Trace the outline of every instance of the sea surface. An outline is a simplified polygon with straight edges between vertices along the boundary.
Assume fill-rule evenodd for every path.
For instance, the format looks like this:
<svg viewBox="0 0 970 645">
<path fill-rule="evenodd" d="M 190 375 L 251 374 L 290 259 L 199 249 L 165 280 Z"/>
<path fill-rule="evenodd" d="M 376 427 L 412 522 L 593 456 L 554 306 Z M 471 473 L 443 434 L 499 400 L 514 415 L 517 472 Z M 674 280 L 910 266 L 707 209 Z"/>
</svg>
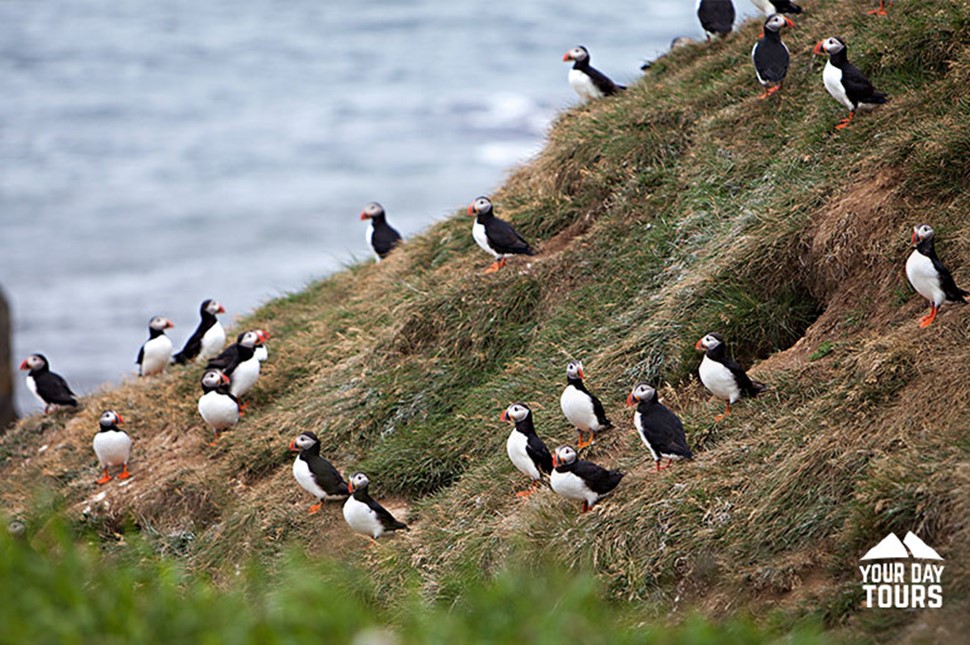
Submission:
<svg viewBox="0 0 970 645">
<path fill-rule="evenodd" d="M 637 80 L 641 63 L 662 53 L 675 35 L 701 36 L 692 0 L 534 1 L 486 0 L 355 0 L 0 0 L 0 284 L 9 299 L 14 320 L 14 368 L 27 353 L 42 352 L 79 394 L 130 376 L 151 315 L 164 314 L 177 324 L 170 334 L 178 346 L 196 326 L 198 303 L 211 296 L 227 306 L 226 323 L 277 295 L 291 291 L 369 255 L 359 211 L 371 200 L 380 201 L 404 236 L 416 233 L 497 187 L 512 168 L 537 152 L 554 115 L 576 103 L 561 54 L 579 43 L 591 49 L 593 65 L 623 84 Z M 40 410 L 18 376 L 18 407 L 22 414 Z"/>
</svg>

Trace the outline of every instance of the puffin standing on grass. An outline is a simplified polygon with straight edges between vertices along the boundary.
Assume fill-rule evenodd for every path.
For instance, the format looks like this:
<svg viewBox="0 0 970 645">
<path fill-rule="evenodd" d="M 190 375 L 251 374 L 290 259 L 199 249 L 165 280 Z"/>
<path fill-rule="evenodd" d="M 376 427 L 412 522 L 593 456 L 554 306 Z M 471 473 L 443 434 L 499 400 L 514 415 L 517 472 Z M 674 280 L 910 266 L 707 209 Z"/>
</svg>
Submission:
<svg viewBox="0 0 970 645">
<path fill-rule="evenodd" d="M 43 354 L 32 354 L 22 361 L 20 365 L 20 370 L 29 370 L 25 382 L 28 389 L 44 406 L 45 415 L 60 406 L 78 407 L 78 403 L 74 394 L 63 377 L 50 371 L 49 362 Z"/>
<path fill-rule="evenodd" d="M 230 392 L 238 398 L 245 396 L 252 388 L 260 377 L 262 359 L 259 350 L 270 337 L 269 332 L 261 329 L 256 329 L 241 335 L 237 340 L 241 343 L 245 340 L 245 334 L 250 333 L 255 334 L 256 338 L 253 342 L 253 351 L 249 358 L 241 361 L 232 371 L 230 375 L 231 384 Z"/>
<path fill-rule="evenodd" d="M 290 451 L 299 452 L 292 469 L 294 477 L 302 488 L 317 498 L 318 502 L 309 507 L 308 514 L 313 514 L 321 510 L 323 500 L 343 500 L 349 496 L 348 485 L 343 479 L 338 470 L 328 461 L 320 456 L 320 442 L 315 433 L 307 431 L 303 433 L 290 442 L 289 447 Z"/>
<path fill-rule="evenodd" d="M 857 111 L 867 111 L 887 102 L 888 98 L 885 94 L 876 90 L 872 84 L 861 71 L 850 63 L 847 58 L 847 48 L 845 42 L 839 38 L 831 37 L 818 42 L 813 51 L 818 56 L 824 52 L 828 54 L 829 58 L 823 71 L 823 82 L 830 95 L 849 110 L 849 116 L 836 125 L 837 131 L 846 128 L 853 119 Z"/>
<path fill-rule="evenodd" d="M 372 202 L 366 206 L 359 216 L 361 220 L 369 220 L 366 236 L 368 243 L 374 251 L 379 261 L 387 256 L 402 240 L 401 234 L 387 223 L 385 210 L 380 203 Z"/>
<path fill-rule="evenodd" d="M 171 361 L 173 346 L 171 341 L 165 333 L 165 330 L 174 327 L 173 323 L 165 317 L 155 316 L 149 321 L 149 339 L 141 346 L 135 362 L 139 367 L 139 376 L 147 376 L 161 373 Z"/>
<path fill-rule="evenodd" d="M 589 461 L 578 459 L 576 452 L 571 446 L 559 446 L 553 457 L 553 471 L 550 478 L 551 487 L 557 493 L 567 498 L 582 501 L 582 513 L 587 512 L 600 499 L 613 491 L 625 475 L 618 470 L 608 470 Z"/>
<path fill-rule="evenodd" d="M 752 4 L 765 14 L 765 16 L 770 16 L 773 14 L 800 14 L 804 11 L 800 6 L 788 0 L 752 0 Z"/>
<path fill-rule="evenodd" d="M 924 328 L 932 324 L 944 302 L 966 302 L 965 298 L 970 292 L 957 287 L 954 278 L 936 255 L 934 247 L 934 230 L 928 225 L 922 224 L 914 227 L 911 240 L 915 248 L 906 263 L 906 272 L 908 280 L 916 291 L 930 302 L 931 312 L 919 320 L 919 327 Z"/>
<path fill-rule="evenodd" d="M 535 432 L 532 414 L 531 410 L 524 403 L 514 403 L 501 413 L 500 417 L 502 421 L 513 421 L 515 425 L 508 438 L 506 445 L 507 453 L 514 466 L 521 472 L 531 478 L 532 482 L 531 488 L 515 493 L 519 497 L 529 497 L 539 488 L 543 474 L 549 475 L 552 470 L 552 456 L 545 445 Z"/>
<path fill-rule="evenodd" d="M 696 11 L 699 20 L 709 43 L 713 36 L 731 34 L 736 14 L 732 0 L 697 0 Z"/>
<path fill-rule="evenodd" d="M 765 21 L 763 34 L 755 44 L 751 54 L 758 81 L 765 89 L 764 94 L 758 98 L 764 99 L 781 89 L 789 67 L 790 54 L 786 45 L 782 42 L 780 31 L 785 26 L 793 26 L 793 22 L 788 18 L 779 14 L 773 14 Z"/>
<path fill-rule="evenodd" d="M 579 435 L 577 450 L 582 449 L 592 444 L 594 437 L 596 433 L 613 427 L 612 422 L 607 418 L 602 403 L 585 386 L 583 381 L 584 377 L 583 364 L 579 361 L 571 360 L 566 367 L 567 384 L 561 395 L 560 402 L 562 412 L 570 423 L 577 429 Z M 590 436 L 584 440 L 583 432 L 588 432 Z"/>
<path fill-rule="evenodd" d="M 574 63 L 568 74 L 568 80 L 570 85 L 583 100 L 593 100 L 606 97 L 626 89 L 626 87 L 615 83 L 604 74 L 591 66 L 589 51 L 583 46 L 578 46 L 564 53 L 563 62 L 573 61 Z"/>
<path fill-rule="evenodd" d="M 202 360 L 207 360 L 218 355 L 224 346 L 226 339 L 225 330 L 217 318 L 217 314 L 225 313 L 224 307 L 218 302 L 212 299 L 206 299 L 200 305 L 200 323 L 186 342 L 182 350 L 173 356 L 173 362 L 177 364 L 185 364 L 198 357 Z"/>
<path fill-rule="evenodd" d="M 255 355 L 255 348 L 260 341 L 260 336 L 257 330 L 249 330 L 239 334 L 235 343 L 229 346 L 215 358 L 208 360 L 206 370 L 218 369 L 231 378 L 234 371 L 243 363 L 250 360 Z"/>
<path fill-rule="evenodd" d="M 483 273 L 491 273 L 505 266 L 508 257 L 521 254 L 532 256 L 535 252 L 524 238 L 516 232 L 510 224 L 498 218 L 494 215 L 492 203 L 487 197 L 482 196 L 477 198 L 468 208 L 468 215 L 476 217 L 472 230 L 474 240 L 484 250 L 495 257 L 495 262 L 486 269 Z"/>
<path fill-rule="evenodd" d="M 358 472 L 351 477 L 347 489 L 351 495 L 344 504 L 343 513 L 346 522 L 354 531 L 370 537 L 375 540 L 387 531 L 404 530 L 410 530 L 406 524 L 398 521 L 384 508 L 371 497 L 368 492 L 369 480 L 365 474 Z"/>
<path fill-rule="evenodd" d="M 100 428 L 93 440 L 93 448 L 103 472 L 102 477 L 95 481 L 100 485 L 109 482 L 112 478 L 108 471 L 109 467 L 122 466 L 122 472 L 116 476 L 119 480 L 128 479 L 131 475 L 128 469 L 128 464 L 132 442 L 128 434 L 117 426 L 124 423 L 122 416 L 113 410 L 104 411 L 99 419 Z"/>
<path fill-rule="evenodd" d="M 230 391 L 230 378 L 216 368 L 205 372 L 201 380 L 203 393 L 198 402 L 198 410 L 203 419 L 215 433 L 215 438 L 209 445 L 215 446 L 222 431 L 238 423 L 240 416 L 240 410 L 238 401 Z"/>
<path fill-rule="evenodd" d="M 715 421 L 722 421 L 731 411 L 731 405 L 744 396 L 753 397 L 767 389 L 765 385 L 751 380 L 737 362 L 727 356 L 725 340 L 719 333 L 709 333 L 697 341 L 695 349 L 705 352 L 699 370 L 700 380 L 712 394 L 726 401 L 726 408 L 724 413 L 715 417 Z"/>
<path fill-rule="evenodd" d="M 628 406 L 638 406 L 634 415 L 634 424 L 641 439 L 650 452 L 658 472 L 670 466 L 674 460 L 690 460 L 693 456 L 687 444 L 684 430 L 681 420 L 670 410 L 659 401 L 656 389 L 646 383 L 637 383 L 626 400 Z M 668 458 L 667 466 L 661 466 L 661 458 Z"/>
</svg>

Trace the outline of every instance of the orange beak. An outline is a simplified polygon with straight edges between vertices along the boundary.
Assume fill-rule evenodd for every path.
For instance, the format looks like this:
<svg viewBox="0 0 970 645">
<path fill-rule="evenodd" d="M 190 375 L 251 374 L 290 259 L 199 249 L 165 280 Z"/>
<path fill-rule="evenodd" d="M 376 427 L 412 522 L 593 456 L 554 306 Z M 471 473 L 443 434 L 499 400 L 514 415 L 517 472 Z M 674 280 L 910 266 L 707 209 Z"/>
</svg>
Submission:
<svg viewBox="0 0 970 645">
<path fill-rule="evenodd" d="M 695 345 L 695 349 L 700 351 L 704 351 L 704 349 L 702 345 L 703 338 L 700 338 Z"/>
<path fill-rule="evenodd" d="M 583 369 L 579 369 L 578 372 L 579 377 L 580 379 L 584 379 L 585 378 Z"/>
<path fill-rule="evenodd" d="M 552 457 L 552 461 L 553 467 L 554 468 L 558 467 L 559 463 L 558 462 L 558 456 L 554 454 Z"/>
<path fill-rule="evenodd" d="M 819 41 L 813 50 L 813 54 L 818 55 L 823 55 L 824 53 L 822 48 L 823 46 L 823 42 L 825 41 Z"/>
<path fill-rule="evenodd" d="M 563 59 L 561 59 L 565 62 L 571 60 L 569 53 L 570 52 L 566 52 L 563 56 Z"/>
<path fill-rule="evenodd" d="M 468 208 L 467 212 L 469 216 L 475 216 L 474 208 L 474 204 L 470 204 Z"/>
<path fill-rule="evenodd" d="M 503 421 L 508 421 L 508 414 L 507 410 L 503 410 L 501 414 L 500 415 L 500 420 Z"/>
<path fill-rule="evenodd" d="M 911 241 L 911 243 L 915 246 L 917 243 L 917 232 L 914 230 L 912 234 Z M 21 369 L 25 369 L 24 368 L 22 364 Z M 26 364 L 26 360 L 25 362 L 24 364 Z"/>
<path fill-rule="evenodd" d="M 368 216 L 366 212 L 361 212 L 360 216 L 360 220 L 364 220 L 368 219 Z"/>
<path fill-rule="evenodd" d="M 217 310 L 217 313 L 225 313 L 225 310 L 223 306 L 221 304 Z"/>
<path fill-rule="evenodd" d="M 628 396 L 626 401 L 626 405 L 629 407 L 634 405 L 636 403 L 635 402 L 632 391 Z"/>
<path fill-rule="evenodd" d="M 28 370 L 30 369 L 28 365 L 28 363 L 26 359 L 24 359 L 20 365 L 19 368 L 21 370 Z M 914 234 L 914 240 L 915 238 L 915 232 Z"/>
<path fill-rule="evenodd" d="M 225 385 L 229 385 L 231 382 L 230 377 L 223 373 L 220 376 L 220 382 Z"/>
<path fill-rule="evenodd" d="M 298 449 L 295 444 L 295 439 L 292 439 L 289 445 L 289 450 L 295 452 L 299 451 L 299 447 Z"/>
<path fill-rule="evenodd" d="M 794 27 L 794 23 L 789 17 L 785 16 L 784 19 L 786 23 L 789 27 Z"/>
<path fill-rule="evenodd" d="M 124 422 L 124 420 L 121 414 L 116 412 L 117 421 L 115 422 L 118 424 L 123 424 Z"/>
<path fill-rule="evenodd" d="M 165 328 L 172 328 L 175 326 L 173 322 L 169 320 L 167 320 L 166 323 Z"/>
<path fill-rule="evenodd" d="M 348 493 L 352 494 L 354 492 L 353 485 L 352 483 L 348 483 L 347 487 Z"/>
</svg>

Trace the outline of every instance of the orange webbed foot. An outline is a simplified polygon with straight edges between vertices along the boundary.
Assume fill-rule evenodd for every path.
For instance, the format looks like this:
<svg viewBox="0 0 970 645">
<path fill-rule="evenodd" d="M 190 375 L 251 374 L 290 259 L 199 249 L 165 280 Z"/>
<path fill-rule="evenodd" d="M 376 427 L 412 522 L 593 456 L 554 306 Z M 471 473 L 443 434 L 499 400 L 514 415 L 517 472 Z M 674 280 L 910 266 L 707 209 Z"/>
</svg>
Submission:
<svg viewBox="0 0 970 645">
<path fill-rule="evenodd" d="M 131 477 L 131 473 L 128 470 L 127 465 L 125 465 L 124 464 L 123 471 L 116 477 L 121 480 L 125 480 Z"/>
<path fill-rule="evenodd" d="M 101 485 L 102 485 L 110 481 L 112 478 L 108 473 L 106 469 L 105 469 L 104 473 L 100 479 L 96 480 L 96 484 Z"/>
<path fill-rule="evenodd" d="M 308 509 L 308 515 L 312 515 L 320 511 L 322 507 L 322 502 L 318 502 L 318 503 L 311 505 Z"/>
<path fill-rule="evenodd" d="M 489 274 L 498 271 L 501 267 L 500 262 L 496 261 L 486 269 L 482 272 L 485 274 Z"/>
<path fill-rule="evenodd" d="M 536 490 L 531 488 L 526 490 L 516 492 L 514 496 L 521 498 L 527 498 L 531 496 Z"/>
</svg>

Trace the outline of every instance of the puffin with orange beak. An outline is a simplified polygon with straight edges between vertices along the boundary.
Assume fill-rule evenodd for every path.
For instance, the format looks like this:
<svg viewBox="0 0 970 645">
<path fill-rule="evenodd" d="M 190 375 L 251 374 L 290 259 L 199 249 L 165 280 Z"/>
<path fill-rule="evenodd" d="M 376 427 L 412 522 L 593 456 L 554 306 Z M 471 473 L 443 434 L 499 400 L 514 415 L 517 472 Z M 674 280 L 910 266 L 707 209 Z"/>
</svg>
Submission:
<svg viewBox="0 0 970 645">
<path fill-rule="evenodd" d="M 726 408 L 724 413 L 715 417 L 715 421 L 722 421 L 731 411 L 731 405 L 736 402 L 743 396 L 753 397 L 767 389 L 765 385 L 751 380 L 739 364 L 728 356 L 723 336 L 717 333 L 709 333 L 697 341 L 695 349 L 705 352 L 699 370 L 700 380 L 712 394 L 726 401 Z"/>
<path fill-rule="evenodd" d="M 627 398 L 627 406 L 636 406 L 634 417 L 634 425 L 641 439 L 650 452 L 658 472 L 668 467 L 676 460 L 690 460 L 693 456 L 687 444 L 686 437 L 681 420 L 670 410 L 660 403 L 656 389 L 647 383 L 637 383 Z M 661 466 L 662 457 L 668 459 L 666 466 Z"/>
<path fill-rule="evenodd" d="M 49 362 L 43 354 L 32 354 L 22 361 L 19 367 L 20 370 L 28 371 L 25 382 L 28 389 L 44 406 L 45 414 L 51 412 L 60 406 L 68 406 L 76 408 L 78 404 L 76 397 L 63 377 L 49 370 Z"/>
<path fill-rule="evenodd" d="M 249 358 L 241 361 L 229 374 L 231 382 L 230 392 L 239 399 L 245 396 L 254 386 L 260 375 L 262 362 L 259 351 L 270 337 L 269 332 L 261 329 L 256 329 L 240 335 L 239 340 L 240 344 L 247 341 L 246 334 L 254 334 L 255 338 Z"/>
<path fill-rule="evenodd" d="M 238 400 L 230 391 L 230 378 L 218 369 L 212 369 L 205 372 L 201 380 L 203 393 L 198 402 L 198 410 L 203 419 L 215 433 L 215 438 L 210 445 L 215 446 L 222 431 L 238 423 L 240 416 L 240 409 Z"/>
<path fill-rule="evenodd" d="M 585 387 L 583 366 L 580 361 L 571 360 L 566 367 L 567 384 L 561 395 L 560 402 L 562 412 L 569 422 L 577 429 L 579 435 L 577 450 L 580 450 L 592 444 L 596 433 L 612 428 L 612 422 L 607 418 L 604 407 L 598 398 Z M 583 432 L 589 433 L 589 439 L 584 439 Z"/>
<path fill-rule="evenodd" d="M 563 62 L 574 62 L 573 67 L 569 70 L 568 79 L 570 85 L 583 100 L 593 100 L 613 95 L 627 88 L 615 83 L 604 74 L 590 65 L 590 56 L 588 50 L 583 46 L 578 46 L 564 53 Z"/>
<path fill-rule="evenodd" d="M 537 490 L 541 482 L 543 474 L 549 475 L 552 470 L 552 456 L 545 445 L 535 432 L 532 414 L 531 410 L 524 403 L 514 403 L 501 413 L 500 420 L 514 422 L 514 427 L 509 436 L 506 443 L 507 453 L 514 466 L 533 481 L 531 488 L 515 493 L 519 497 L 529 497 Z"/>
<path fill-rule="evenodd" d="M 226 313 L 223 305 L 212 299 L 205 299 L 200 306 L 200 323 L 184 345 L 182 350 L 173 356 L 172 361 L 178 364 L 185 364 L 194 359 L 207 360 L 216 356 L 220 353 L 226 340 L 225 330 L 217 318 L 217 314 Z"/>
<path fill-rule="evenodd" d="M 782 42 L 780 33 L 782 28 L 795 25 L 790 18 L 779 14 L 773 14 L 765 21 L 763 34 L 755 44 L 751 54 L 758 81 L 765 89 L 765 93 L 759 98 L 764 99 L 781 89 L 789 67 L 790 54 L 786 45 Z"/>
<path fill-rule="evenodd" d="M 957 302 L 966 303 L 965 298 L 970 292 L 957 287 L 954 278 L 935 253 L 934 242 L 935 232 L 927 223 L 914 227 L 911 238 L 912 243 L 915 248 L 906 262 L 906 272 L 908 280 L 916 291 L 930 302 L 931 309 L 929 314 L 920 319 L 919 327 L 924 328 L 932 324 L 944 302 Z"/>
<path fill-rule="evenodd" d="M 873 85 L 863 73 L 848 61 L 846 44 L 841 38 L 831 37 L 818 42 L 813 51 L 815 55 L 828 54 L 829 58 L 823 71 L 823 82 L 830 95 L 837 101 L 849 110 L 849 116 L 836 125 L 837 131 L 846 128 L 853 119 L 857 111 L 867 111 L 873 109 L 878 105 L 887 103 L 889 99 L 885 94 L 876 90 Z"/>
<path fill-rule="evenodd" d="M 589 511 L 600 499 L 613 492 L 625 475 L 618 470 L 608 470 L 592 462 L 577 458 L 576 450 L 569 446 L 559 446 L 553 456 L 553 471 L 550 478 L 550 485 L 555 492 L 567 498 L 582 501 L 581 513 Z"/>
<path fill-rule="evenodd" d="M 109 467 L 122 466 L 122 472 L 117 475 L 118 480 L 128 479 L 131 475 L 128 469 L 128 464 L 132 442 L 128 434 L 117 426 L 124 423 L 122 416 L 114 410 L 108 410 L 102 413 L 99 421 L 100 427 L 93 440 L 93 448 L 103 472 L 102 477 L 95 481 L 99 485 L 109 482 L 112 478 L 109 472 Z"/>
<path fill-rule="evenodd" d="M 696 0 L 696 13 L 709 43 L 714 36 L 724 36 L 732 32 L 736 13 L 732 0 Z"/>
<path fill-rule="evenodd" d="M 175 326 L 169 319 L 159 316 L 154 316 L 149 323 L 149 337 L 139 350 L 136 360 L 139 370 L 139 376 L 147 376 L 161 373 L 171 361 L 173 348 L 172 342 L 164 331 Z"/>
<path fill-rule="evenodd" d="M 494 215 L 492 203 L 487 197 L 482 196 L 475 199 L 473 203 L 468 207 L 468 215 L 476 218 L 472 230 L 474 240 L 484 250 L 495 258 L 495 262 L 486 269 L 483 273 L 492 273 L 505 266 L 507 258 L 516 255 L 535 255 L 535 252 L 526 240 L 508 223 L 498 218 Z"/>
<path fill-rule="evenodd" d="M 308 431 L 302 433 L 290 442 L 289 451 L 299 453 L 293 464 L 293 475 L 299 485 L 305 490 L 316 497 L 318 501 L 309 507 L 308 514 L 314 514 L 321 509 L 323 500 L 343 500 L 349 496 L 348 484 L 343 479 L 338 470 L 328 461 L 320 456 L 321 443 L 315 433 Z"/>
<path fill-rule="evenodd" d="M 353 530 L 376 540 L 386 531 L 410 530 L 406 524 L 395 519 L 393 515 L 371 497 L 368 492 L 369 480 L 364 473 L 358 472 L 351 476 L 347 489 L 350 495 L 343 507 L 343 514 L 346 522 Z"/>
<path fill-rule="evenodd" d="M 385 258 L 402 240 L 400 233 L 387 223 L 385 210 L 382 205 L 376 202 L 370 202 L 359 215 L 362 221 L 369 221 L 366 233 L 366 239 L 377 257 L 378 261 Z"/>
</svg>

